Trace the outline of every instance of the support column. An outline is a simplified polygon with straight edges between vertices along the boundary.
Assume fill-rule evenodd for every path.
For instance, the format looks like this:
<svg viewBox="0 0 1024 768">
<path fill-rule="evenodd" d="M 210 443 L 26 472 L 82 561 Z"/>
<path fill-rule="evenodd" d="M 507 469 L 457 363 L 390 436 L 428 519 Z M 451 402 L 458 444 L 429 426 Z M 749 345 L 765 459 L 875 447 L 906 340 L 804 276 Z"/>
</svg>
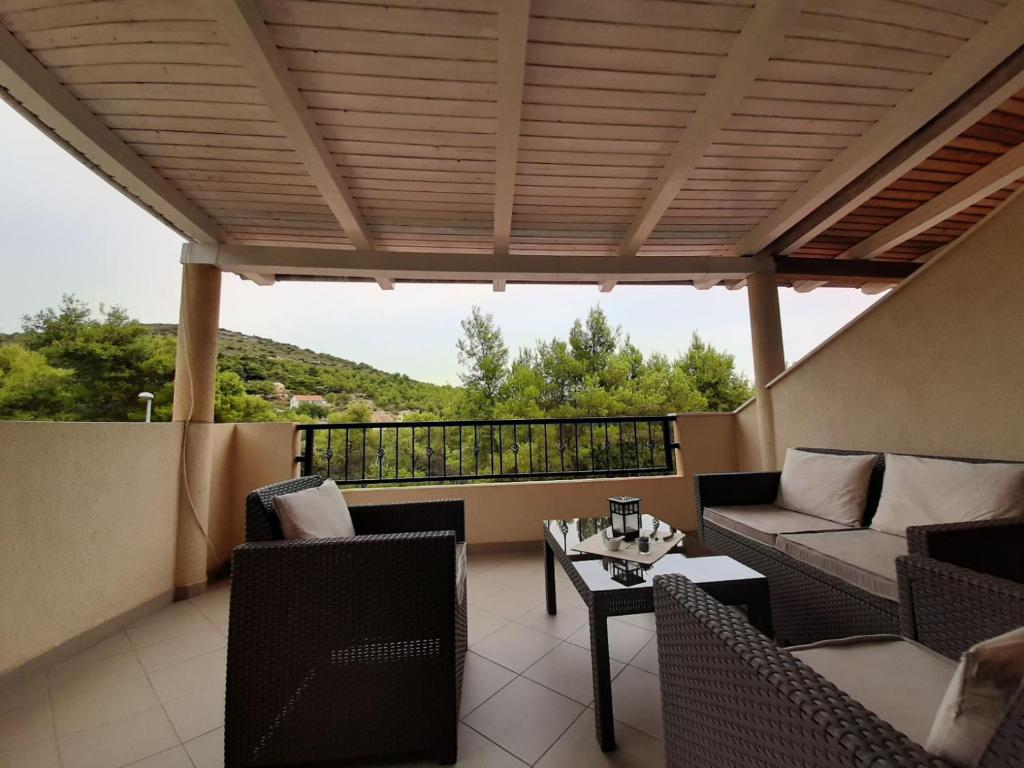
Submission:
<svg viewBox="0 0 1024 768">
<path fill-rule="evenodd" d="M 183 425 L 182 444 L 179 471 L 179 493 L 175 580 L 175 599 L 183 599 L 202 592 L 206 587 L 209 513 L 211 493 L 211 461 L 221 277 L 221 271 L 209 265 L 187 264 L 183 265 L 180 315 L 177 342 L 173 411 L 173 421 Z"/>
<path fill-rule="evenodd" d="M 753 273 L 747 280 L 747 288 L 754 367 L 755 387 L 759 429 L 759 443 L 762 469 L 767 471 L 776 469 L 774 421 L 771 394 L 767 387 L 768 382 L 785 370 L 785 361 L 777 285 L 774 271 Z"/>
</svg>

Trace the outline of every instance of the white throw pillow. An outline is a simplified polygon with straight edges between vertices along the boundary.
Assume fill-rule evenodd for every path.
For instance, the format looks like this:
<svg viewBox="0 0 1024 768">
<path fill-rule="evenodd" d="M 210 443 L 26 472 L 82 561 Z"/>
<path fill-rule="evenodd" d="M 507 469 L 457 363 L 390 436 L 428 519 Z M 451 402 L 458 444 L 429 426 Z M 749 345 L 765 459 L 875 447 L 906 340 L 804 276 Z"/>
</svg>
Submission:
<svg viewBox="0 0 1024 768">
<path fill-rule="evenodd" d="M 925 746 L 929 753 L 958 768 L 972 768 L 977 764 L 1006 714 L 1014 695 L 1024 681 L 1024 626 L 999 636 L 977 644 L 964 653 L 938 710 Z"/>
<path fill-rule="evenodd" d="M 824 519 L 850 527 L 860 527 L 865 509 L 871 472 L 876 455 L 844 455 L 815 453 L 788 448 L 781 476 L 776 506 Z"/>
<path fill-rule="evenodd" d="M 308 539 L 356 536 L 349 509 L 344 497 L 333 480 L 327 480 L 318 487 L 274 497 L 273 501 L 286 539 Z"/>
<path fill-rule="evenodd" d="M 882 492 L 878 508 L 871 524 L 872 529 L 905 537 L 907 527 L 935 524 L 1024 517 L 1024 464 L 990 463 L 978 464 L 956 461 L 887 454 Z"/>
</svg>

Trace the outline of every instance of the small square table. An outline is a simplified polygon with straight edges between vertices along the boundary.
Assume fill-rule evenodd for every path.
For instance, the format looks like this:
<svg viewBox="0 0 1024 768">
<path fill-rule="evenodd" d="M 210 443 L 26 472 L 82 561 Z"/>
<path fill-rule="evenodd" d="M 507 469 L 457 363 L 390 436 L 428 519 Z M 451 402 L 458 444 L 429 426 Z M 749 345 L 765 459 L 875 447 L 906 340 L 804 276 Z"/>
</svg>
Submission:
<svg viewBox="0 0 1024 768">
<path fill-rule="evenodd" d="M 587 606 L 589 613 L 596 734 L 602 750 L 606 752 L 616 749 L 614 730 L 607 622 L 608 617 L 653 612 L 653 577 L 663 574 L 682 574 L 726 605 L 744 605 L 751 624 L 767 635 L 772 634 L 768 581 L 766 577 L 728 556 L 719 555 L 696 539 L 696 535 L 686 534 L 681 542 L 652 565 L 639 568 L 616 558 L 591 555 L 574 551 L 572 546 L 607 527 L 607 517 L 544 521 L 545 555 L 545 584 L 548 615 L 557 613 L 554 566 L 557 559 Z M 641 528 L 646 534 L 653 529 L 656 519 L 644 514 Z M 663 535 L 669 532 L 668 524 L 659 523 L 658 534 Z"/>
</svg>

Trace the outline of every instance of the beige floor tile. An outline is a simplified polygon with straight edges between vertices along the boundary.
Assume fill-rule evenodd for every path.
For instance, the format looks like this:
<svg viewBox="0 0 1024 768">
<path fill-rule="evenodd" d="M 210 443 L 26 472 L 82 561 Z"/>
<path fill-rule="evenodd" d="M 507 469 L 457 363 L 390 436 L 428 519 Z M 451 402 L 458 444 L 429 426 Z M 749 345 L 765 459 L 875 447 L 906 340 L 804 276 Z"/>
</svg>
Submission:
<svg viewBox="0 0 1024 768">
<path fill-rule="evenodd" d="M 582 766 L 589 768 L 659 768 L 665 764 L 663 743 L 623 723 L 616 723 L 615 730 L 617 749 L 610 753 L 603 753 L 595 737 L 594 712 L 589 708 L 577 719 L 566 733 L 554 744 L 537 764 L 537 768 L 578 768 Z"/>
<path fill-rule="evenodd" d="M 611 620 L 623 622 L 655 632 L 656 628 L 655 613 L 647 613 L 637 614 L 615 617 Z"/>
<path fill-rule="evenodd" d="M 134 653 L 129 652 L 99 659 L 87 659 L 73 658 L 50 670 L 49 681 L 51 696 L 56 698 L 84 693 L 97 689 L 145 678 L 145 673 Z"/>
<path fill-rule="evenodd" d="M 5 768 L 61 768 L 56 740 L 50 739 L 12 750 L 0 752 L 0 767 Z"/>
<path fill-rule="evenodd" d="M 504 585 L 497 582 L 488 582 L 482 577 L 469 586 L 469 606 L 476 606 L 511 620 L 517 619 L 544 602 L 543 594 L 530 594 Z"/>
<path fill-rule="evenodd" d="M 640 651 L 653 636 L 653 632 L 626 623 L 609 620 L 607 624 L 608 632 L 609 654 L 612 658 L 622 662 L 627 663 Z M 590 649 L 590 632 L 589 624 L 568 637 L 568 641 L 586 649 Z"/>
<path fill-rule="evenodd" d="M 564 640 L 589 622 L 589 613 L 584 609 L 571 605 L 559 605 L 556 613 L 553 617 L 547 613 L 546 605 L 542 604 L 518 619 L 517 622 Z"/>
<path fill-rule="evenodd" d="M 461 768 L 523 768 L 524 763 L 500 747 L 465 725 L 460 724 L 458 733 L 459 749 L 457 765 Z M 431 763 L 436 765 L 436 760 Z"/>
<path fill-rule="evenodd" d="M 509 620 L 497 615 L 477 606 L 469 605 L 467 612 L 467 636 L 468 644 L 472 645 L 508 624 Z"/>
<path fill-rule="evenodd" d="M 170 749 L 178 744 L 178 740 L 161 707 L 157 706 L 88 730 L 62 737 L 58 741 L 64 768 L 108 768 L 125 765 Z"/>
<path fill-rule="evenodd" d="M 613 709 L 616 720 L 627 724 L 659 740 L 663 739 L 662 710 L 658 677 L 635 667 L 627 666 L 612 682 Z"/>
<path fill-rule="evenodd" d="M 196 768 L 224 768 L 224 728 L 219 728 L 198 738 L 185 743 L 185 747 L 193 763 Z"/>
<path fill-rule="evenodd" d="M 47 701 L 49 695 L 47 673 L 41 672 L 22 679 L 9 679 L 0 690 L 0 719 L 4 713 L 16 709 Z"/>
<path fill-rule="evenodd" d="M 108 637 L 81 651 L 75 658 L 84 661 L 97 660 L 129 652 L 133 650 L 124 631 L 117 631 Z"/>
<path fill-rule="evenodd" d="M 225 688 L 222 683 L 197 690 L 183 697 L 165 702 L 165 710 L 181 741 L 186 742 L 223 726 L 225 713 Z"/>
<path fill-rule="evenodd" d="M 514 623 L 510 623 L 472 646 L 473 651 L 509 669 L 521 673 L 560 643 L 559 639 L 528 627 Z"/>
<path fill-rule="evenodd" d="M 151 673 L 226 646 L 226 636 L 207 620 L 202 624 L 177 637 L 140 648 L 136 653 L 144 669 Z"/>
<path fill-rule="evenodd" d="M 151 673 L 150 678 L 157 695 L 163 703 L 180 698 L 190 693 L 215 684 L 223 684 L 226 673 L 226 649 L 220 649 Z"/>
<path fill-rule="evenodd" d="M 191 599 L 192 604 L 219 630 L 226 633 L 228 622 L 230 598 L 230 580 L 222 580 L 213 585 L 205 592 Z"/>
<path fill-rule="evenodd" d="M 657 638 L 655 637 L 634 657 L 630 664 L 643 670 L 655 675 L 659 674 L 657 646 Z"/>
<path fill-rule="evenodd" d="M 477 575 L 482 574 L 499 566 L 508 561 L 508 556 L 502 555 L 475 555 L 471 554 L 467 556 L 467 573 L 470 579 Z"/>
<path fill-rule="evenodd" d="M 515 680 L 465 718 L 466 724 L 531 765 L 555 742 L 584 709 L 580 704 L 521 677 Z"/>
<path fill-rule="evenodd" d="M 585 705 L 589 705 L 593 699 L 592 662 L 589 651 L 568 643 L 563 643 L 545 656 L 523 673 L 526 677 Z M 623 664 L 614 660 L 610 660 L 610 671 L 613 678 L 623 668 Z"/>
<path fill-rule="evenodd" d="M 467 652 L 466 663 L 461 701 L 461 712 L 463 716 L 484 702 L 513 679 L 517 676 L 509 670 L 473 652 Z"/>
<path fill-rule="evenodd" d="M 193 768 L 193 765 L 187 753 L 183 747 L 179 745 L 169 750 L 162 752 L 126 766 L 126 768 Z"/>
<path fill-rule="evenodd" d="M 184 635 L 191 631 L 209 624 L 208 620 L 188 599 L 172 604 L 128 627 L 126 633 L 132 645 L 136 650 Z"/>
<path fill-rule="evenodd" d="M 9 710 L 0 716 L 0 751 L 13 750 L 54 738 L 53 720 L 49 702 L 44 701 Z"/>
<path fill-rule="evenodd" d="M 77 694 L 55 698 L 52 705 L 57 736 L 62 736 L 89 729 L 159 705 L 158 700 L 148 680 L 143 676 L 131 676 L 123 681 L 110 686 L 92 688 Z"/>
</svg>

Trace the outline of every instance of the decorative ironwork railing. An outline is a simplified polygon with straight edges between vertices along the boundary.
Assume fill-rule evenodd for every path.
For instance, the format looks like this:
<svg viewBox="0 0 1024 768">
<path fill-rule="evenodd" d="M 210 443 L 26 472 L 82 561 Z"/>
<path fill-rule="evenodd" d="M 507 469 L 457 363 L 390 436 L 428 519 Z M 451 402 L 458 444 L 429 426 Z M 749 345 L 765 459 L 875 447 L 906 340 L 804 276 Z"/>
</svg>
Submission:
<svg viewBox="0 0 1024 768">
<path fill-rule="evenodd" d="M 374 423 L 298 424 L 303 453 L 296 458 L 304 475 L 318 474 L 344 485 L 385 485 L 489 480 L 502 481 L 674 474 L 673 416 L 650 417 L 616 417 Z"/>
</svg>

